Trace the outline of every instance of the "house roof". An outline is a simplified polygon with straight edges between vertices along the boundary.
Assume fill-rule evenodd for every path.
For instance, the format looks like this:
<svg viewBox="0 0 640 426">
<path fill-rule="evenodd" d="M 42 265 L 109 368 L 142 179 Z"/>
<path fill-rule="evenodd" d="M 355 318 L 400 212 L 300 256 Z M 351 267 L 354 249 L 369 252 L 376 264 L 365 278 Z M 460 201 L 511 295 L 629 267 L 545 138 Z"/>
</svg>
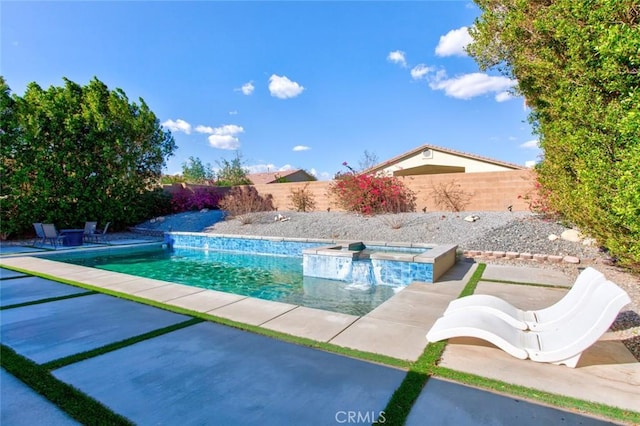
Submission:
<svg viewBox="0 0 640 426">
<path fill-rule="evenodd" d="M 247 178 L 254 184 L 265 184 L 276 183 L 278 179 L 286 178 L 286 177 L 301 171 L 301 169 L 294 169 L 290 170 L 270 172 L 258 173 L 247 174 Z"/>
<path fill-rule="evenodd" d="M 424 144 L 412 150 L 392 158 L 362 171 L 363 174 L 371 173 L 383 169 L 403 160 L 416 155 L 427 149 L 438 151 L 462 157 L 502 166 L 514 169 L 525 169 L 525 167 L 514 163 L 511 163 L 478 155 L 455 150 L 438 146 L 428 144 Z"/>
</svg>

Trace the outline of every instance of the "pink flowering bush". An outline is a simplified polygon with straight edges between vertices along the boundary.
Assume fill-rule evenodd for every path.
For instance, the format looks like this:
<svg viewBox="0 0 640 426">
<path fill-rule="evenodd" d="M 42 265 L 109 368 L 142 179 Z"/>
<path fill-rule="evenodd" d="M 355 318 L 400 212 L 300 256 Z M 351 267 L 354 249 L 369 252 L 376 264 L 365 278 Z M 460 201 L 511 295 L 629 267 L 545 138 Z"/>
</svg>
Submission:
<svg viewBox="0 0 640 426">
<path fill-rule="evenodd" d="M 399 179 L 395 177 L 358 174 L 346 162 L 342 165 L 348 168 L 349 172 L 337 174 L 335 181 L 329 187 L 328 192 L 338 206 L 344 210 L 367 215 L 386 213 L 394 213 L 415 211 L 415 194 L 402 183 Z"/>
<path fill-rule="evenodd" d="M 194 210 L 200 210 L 206 208 L 211 209 L 215 209 L 219 208 L 219 203 L 222 198 L 222 194 L 215 188 L 197 188 L 194 190 L 190 188 L 177 192 L 172 195 L 171 204 L 172 209 L 175 213 Z"/>
<path fill-rule="evenodd" d="M 528 205 L 529 210 L 533 213 L 538 214 L 550 219 L 558 219 L 561 215 L 551 206 L 551 194 L 550 190 L 542 186 L 536 176 L 533 189 L 524 195 L 519 195 L 518 198 L 524 200 Z"/>
</svg>

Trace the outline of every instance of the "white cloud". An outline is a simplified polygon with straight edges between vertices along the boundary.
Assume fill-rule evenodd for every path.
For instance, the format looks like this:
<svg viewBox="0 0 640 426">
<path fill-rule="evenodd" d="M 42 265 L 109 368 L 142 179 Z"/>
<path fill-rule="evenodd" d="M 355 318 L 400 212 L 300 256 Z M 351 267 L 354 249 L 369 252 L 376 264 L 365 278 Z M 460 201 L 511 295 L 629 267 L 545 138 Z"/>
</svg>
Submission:
<svg viewBox="0 0 640 426">
<path fill-rule="evenodd" d="M 539 141 L 537 140 L 530 140 L 519 145 L 520 148 L 531 149 L 539 149 Z"/>
<path fill-rule="evenodd" d="M 230 115 L 237 115 L 238 113 L 238 111 L 236 110 L 232 110 L 234 111 L 230 111 L 229 114 Z"/>
<path fill-rule="evenodd" d="M 161 124 L 162 126 L 167 128 L 173 132 L 182 132 L 186 134 L 191 134 L 191 125 L 187 122 L 181 119 L 177 119 L 176 121 L 169 119 Z"/>
<path fill-rule="evenodd" d="M 496 94 L 495 99 L 498 102 L 504 102 L 509 100 L 513 98 L 513 96 L 508 91 L 504 91 Z"/>
<path fill-rule="evenodd" d="M 239 89 L 234 89 L 237 91 L 241 91 L 243 94 L 248 96 L 252 94 L 255 89 L 255 86 L 254 86 L 252 81 L 251 81 L 241 85 L 243 86 Z"/>
<path fill-rule="evenodd" d="M 302 145 L 298 145 L 293 147 L 293 151 L 303 151 L 310 150 L 311 148 L 307 146 Z"/>
<path fill-rule="evenodd" d="M 423 79 L 429 73 L 433 71 L 435 69 L 424 64 L 419 64 L 412 68 L 410 72 L 413 79 L 416 80 Z"/>
<path fill-rule="evenodd" d="M 401 65 L 402 67 L 406 67 L 407 65 L 405 56 L 405 52 L 398 50 L 389 53 L 387 57 L 387 60 L 393 63 L 395 63 Z"/>
<path fill-rule="evenodd" d="M 211 146 L 219 149 L 234 150 L 239 148 L 240 142 L 237 135 L 244 132 L 243 127 L 233 124 L 229 125 L 225 125 L 215 128 L 208 126 L 198 125 L 194 130 L 199 133 L 209 134 L 208 140 Z"/>
<path fill-rule="evenodd" d="M 537 161 L 535 160 L 527 160 L 529 161 L 525 161 L 525 167 L 530 168 L 534 168 L 537 163 Z"/>
<path fill-rule="evenodd" d="M 317 170 L 314 168 L 310 168 L 312 169 L 308 170 L 309 174 L 310 174 L 315 177 L 317 178 L 318 174 Z"/>
<path fill-rule="evenodd" d="M 232 135 L 209 135 L 208 140 L 210 145 L 215 148 L 227 150 L 235 150 L 239 148 L 240 142 L 238 138 Z"/>
<path fill-rule="evenodd" d="M 213 128 L 209 126 L 198 125 L 197 127 L 196 125 L 195 131 L 199 133 L 212 134 L 214 133 L 214 128 Z"/>
<path fill-rule="evenodd" d="M 501 76 L 492 76 L 482 73 L 474 73 L 462 75 L 454 78 L 447 78 L 445 72 L 439 72 L 429 85 L 434 90 L 443 90 L 447 96 L 462 99 L 467 99 L 493 92 L 500 93 L 514 86 L 517 81 Z"/>
<path fill-rule="evenodd" d="M 291 81 L 290 79 L 285 76 L 280 76 L 273 74 L 269 79 L 269 90 L 272 96 L 282 99 L 292 98 L 297 96 L 301 94 L 305 88 L 296 82 Z"/>
<path fill-rule="evenodd" d="M 249 173 L 260 173 L 271 172 L 286 171 L 294 169 L 290 164 L 286 164 L 283 166 L 279 167 L 271 163 L 267 164 L 263 164 L 249 165 L 246 167 Z"/>
<path fill-rule="evenodd" d="M 464 49 L 473 40 L 468 31 L 466 26 L 458 29 L 449 31 L 446 35 L 440 37 L 439 42 L 435 50 L 436 55 L 443 57 L 446 56 L 468 56 Z"/>
</svg>

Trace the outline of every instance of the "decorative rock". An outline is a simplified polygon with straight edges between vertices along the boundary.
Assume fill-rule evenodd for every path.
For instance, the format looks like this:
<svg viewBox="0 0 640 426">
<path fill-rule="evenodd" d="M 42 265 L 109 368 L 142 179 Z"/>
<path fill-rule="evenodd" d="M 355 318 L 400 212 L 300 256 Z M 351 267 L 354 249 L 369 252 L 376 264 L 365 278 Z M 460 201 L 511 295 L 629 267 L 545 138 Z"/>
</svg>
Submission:
<svg viewBox="0 0 640 426">
<path fill-rule="evenodd" d="M 547 255 L 543 254 L 533 254 L 533 260 L 536 261 L 542 262 L 546 260 L 547 259 Z"/>
<path fill-rule="evenodd" d="M 593 238 L 585 238 L 582 243 L 586 246 L 595 246 L 597 243 L 595 239 Z"/>
<path fill-rule="evenodd" d="M 462 219 L 468 222 L 474 222 L 478 220 L 479 220 L 480 217 L 476 215 L 469 215 Z"/>
<path fill-rule="evenodd" d="M 554 263 L 559 263 L 563 260 L 563 256 L 555 255 L 550 255 L 546 257 L 548 261 Z"/>
<path fill-rule="evenodd" d="M 568 229 L 564 231 L 563 231 L 560 237 L 564 240 L 572 242 L 578 242 L 582 240 L 583 238 L 582 234 L 578 231 L 574 229 Z"/>
<path fill-rule="evenodd" d="M 549 242 L 550 241 L 554 241 L 560 238 L 560 237 L 554 234 L 550 234 L 548 237 Z"/>
<path fill-rule="evenodd" d="M 563 259 L 564 262 L 574 264 L 578 264 L 580 263 L 580 259 L 578 257 L 572 256 L 565 256 Z"/>
<path fill-rule="evenodd" d="M 533 255 L 529 253 L 520 253 L 520 256 L 518 256 L 522 259 L 524 259 L 528 260 L 533 259 Z"/>
<path fill-rule="evenodd" d="M 508 259 L 514 259 L 518 258 L 520 254 L 517 252 L 506 252 L 506 254 L 505 254 Z"/>
</svg>

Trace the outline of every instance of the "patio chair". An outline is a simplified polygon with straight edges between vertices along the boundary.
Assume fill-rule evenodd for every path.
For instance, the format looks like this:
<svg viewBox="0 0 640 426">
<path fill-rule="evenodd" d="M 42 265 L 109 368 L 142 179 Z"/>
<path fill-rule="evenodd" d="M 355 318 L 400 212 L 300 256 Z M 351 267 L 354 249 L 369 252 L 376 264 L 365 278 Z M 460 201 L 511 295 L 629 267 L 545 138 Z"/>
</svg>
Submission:
<svg viewBox="0 0 640 426">
<path fill-rule="evenodd" d="M 107 222 L 103 230 L 97 230 L 93 235 L 93 237 L 96 243 L 101 242 L 108 244 L 109 242 L 107 238 L 107 232 L 111 222 Z"/>
<path fill-rule="evenodd" d="M 42 228 L 45 236 L 45 241 L 49 241 L 56 249 L 58 244 L 64 242 L 65 236 L 58 233 L 58 232 L 53 224 L 42 224 Z"/>
<path fill-rule="evenodd" d="M 96 232 L 97 222 L 93 221 L 95 222 L 85 222 L 83 238 L 84 241 L 87 242 L 91 240 Z"/>
<path fill-rule="evenodd" d="M 568 293 L 556 303 L 544 309 L 527 311 L 519 309 L 502 299 L 491 295 L 472 295 L 453 300 L 448 306 L 444 315 L 460 312 L 482 311 L 495 315 L 516 328 L 523 330 L 541 331 L 553 328 L 561 324 L 574 314 L 576 310 L 580 308 L 582 302 L 600 285 L 607 281 L 605 277 L 601 272 L 589 267 L 582 271 Z"/>
<path fill-rule="evenodd" d="M 44 231 L 42 227 L 42 223 L 33 223 L 34 228 L 36 233 L 36 237 L 34 240 L 32 245 L 35 246 L 38 241 L 42 244 L 46 243 L 45 242 L 45 236 Z"/>
<path fill-rule="evenodd" d="M 627 293 L 611 281 L 605 281 L 583 300 L 577 312 L 555 328 L 541 331 L 525 331 L 514 327 L 500 317 L 481 310 L 462 310 L 440 317 L 426 335 L 427 341 L 432 342 L 458 337 L 475 337 L 489 342 L 518 359 L 529 359 L 533 361 L 560 364 L 575 368 L 583 352 L 595 343 L 609 328 L 616 318 L 621 309 L 631 301 Z"/>
</svg>

